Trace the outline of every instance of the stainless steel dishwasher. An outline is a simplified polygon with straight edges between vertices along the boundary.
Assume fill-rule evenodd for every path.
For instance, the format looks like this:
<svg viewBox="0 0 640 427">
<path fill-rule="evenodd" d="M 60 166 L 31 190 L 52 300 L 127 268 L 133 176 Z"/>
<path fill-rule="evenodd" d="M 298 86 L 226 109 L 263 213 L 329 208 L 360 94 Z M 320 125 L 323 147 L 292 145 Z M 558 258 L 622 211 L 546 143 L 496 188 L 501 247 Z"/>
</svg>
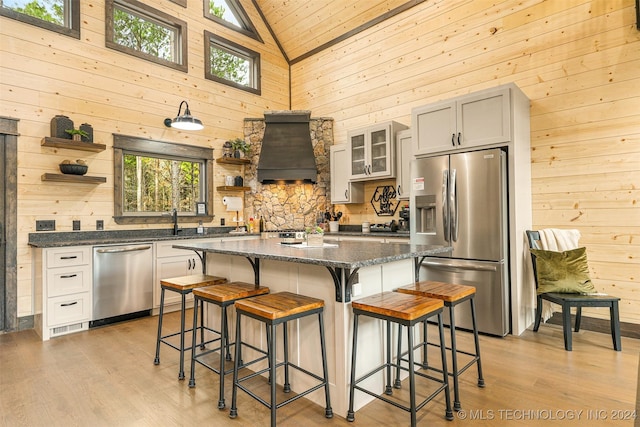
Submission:
<svg viewBox="0 0 640 427">
<path fill-rule="evenodd" d="M 150 315 L 153 302 L 153 252 L 151 243 L 139 243 L 141 244 L 98 246 L 93 246 L 93 309 L 92 320 L 88 326 L 92 327 L 143 316 Z"/>
</svg>

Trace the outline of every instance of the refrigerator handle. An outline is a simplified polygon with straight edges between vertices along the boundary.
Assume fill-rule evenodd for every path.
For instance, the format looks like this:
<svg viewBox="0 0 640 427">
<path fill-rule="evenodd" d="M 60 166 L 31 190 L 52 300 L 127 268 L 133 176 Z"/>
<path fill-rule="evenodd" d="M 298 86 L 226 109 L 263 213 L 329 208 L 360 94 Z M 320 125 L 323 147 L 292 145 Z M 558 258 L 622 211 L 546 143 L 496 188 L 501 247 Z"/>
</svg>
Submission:
<svg viewBox="0 0 640 427">
<path fill-rule="evenodd" d="M 444 171 L 443 169 L 442 190 L 442 207 L 443 229 L 444 242 L 449 242 L 449 232 L 448 195 L 449 172 L 446 168 Z"/>
<path fill-rule="evenodd" d="M 450 219 L 449 219 L 451 226 L 451 241 L 457 241 L 458 235 L 458 203 L 457 196 L 456 169 L 451 169 L 451 175 L 449 195 L 450 199 L 449 198 Z"/>
</svg>

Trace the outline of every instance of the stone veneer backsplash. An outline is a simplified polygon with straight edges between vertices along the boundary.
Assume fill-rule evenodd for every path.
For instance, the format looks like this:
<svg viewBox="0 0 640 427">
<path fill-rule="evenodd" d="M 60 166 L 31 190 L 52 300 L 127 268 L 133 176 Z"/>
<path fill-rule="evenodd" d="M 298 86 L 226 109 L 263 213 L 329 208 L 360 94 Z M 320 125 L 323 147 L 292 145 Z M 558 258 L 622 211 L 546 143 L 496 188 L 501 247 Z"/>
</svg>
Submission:
<svg viewBox="0 0 640 427">
<path fill-rule="evenodd" d="M 318 212 L 324 212 L 331 209 L 330 186 L 330 169 L 329 160 L 330 148 L 333 143 L 333 118 L 310 118 L 310 134 L 318 172 L 317 182 L 313 184 L 261 184 L 257 179 L 257 166 L 261 149 L 265 126 L 264 118 L 245 118 L 243 132 L 245 139 L 252 145 L 251 164 L 245 168 L 245 186 L 250 186 L 252 191 L 245 193 L 245 209 L 244 214 L 246 219 L 264 217 L 266 230 L 297 229 L 303 229 L 316 223 Z"/>
</svg>

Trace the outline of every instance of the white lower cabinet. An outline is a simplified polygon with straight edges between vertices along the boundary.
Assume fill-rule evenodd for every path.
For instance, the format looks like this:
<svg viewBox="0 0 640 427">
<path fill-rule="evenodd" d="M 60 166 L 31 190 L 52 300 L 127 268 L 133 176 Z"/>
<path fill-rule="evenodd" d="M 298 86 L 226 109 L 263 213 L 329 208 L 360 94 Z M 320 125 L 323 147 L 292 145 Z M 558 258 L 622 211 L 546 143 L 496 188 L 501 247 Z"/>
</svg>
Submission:
<svg viewBox="0 0 640 427">
<path fill-rule="evenodd" d="M 76 247 L 36 249 L 35 262 L 35 277 L 36 293 L 41 297 L 36 299 L 37 305 L 35 327 L 44 340 L 82 330 L 87 330 L 92 312 L 92 251 L 91 246 L 80 246 Z"/>
</svg>

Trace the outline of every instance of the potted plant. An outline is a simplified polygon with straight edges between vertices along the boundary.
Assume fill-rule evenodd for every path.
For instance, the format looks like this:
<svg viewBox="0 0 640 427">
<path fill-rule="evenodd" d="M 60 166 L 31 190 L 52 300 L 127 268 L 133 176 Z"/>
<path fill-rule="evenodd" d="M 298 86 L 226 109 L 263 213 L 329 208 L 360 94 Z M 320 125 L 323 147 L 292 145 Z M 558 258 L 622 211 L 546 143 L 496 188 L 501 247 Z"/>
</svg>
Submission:
<svg viewBox="0 0 640 427">
<path fill-rule="evenodd" d="M 323 247 L 323 240 L 324 230 L 319 226 L 317 225 L 313 227 L 307 227 L 305 231 L 306 235 L 307 242 L 307 246 L 318 247 Z"/>
<path fill-rule="evenodd" d="M 234 157 L 239 158 L 241 152 L 245 158 L 250 154 L 251 150 L 251 145 L 244 140 L 240 138 L 235 139 L 230 141 L 232 148 L 234 151 Z"/>
<path fill-rule="evenodd" d="M 75 141 L 81 141 L 82 137 L 88 138 L 89 134 L 88 133 L 82 130 L 78 129 L 68 129 L 64 131 L 73 137 L 71 138 Z"/>
</svg>

